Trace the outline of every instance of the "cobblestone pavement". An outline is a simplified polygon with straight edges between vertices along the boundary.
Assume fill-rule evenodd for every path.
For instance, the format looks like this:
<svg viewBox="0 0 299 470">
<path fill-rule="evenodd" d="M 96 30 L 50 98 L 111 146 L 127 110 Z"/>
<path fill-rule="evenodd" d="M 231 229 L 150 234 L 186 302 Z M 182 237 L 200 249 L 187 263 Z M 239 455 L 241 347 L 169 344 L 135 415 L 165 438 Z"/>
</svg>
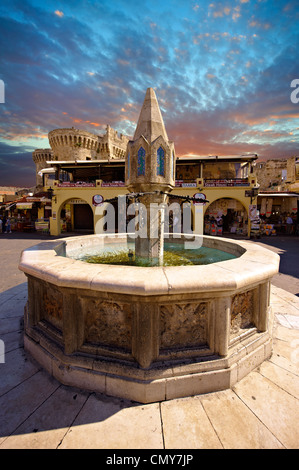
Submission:
<svg viewBox="0 0 299 470">
<path fill-rule="evenodd" d="M 233 389 L 191 397 L 144 405 L 134 402 L 84 391 L 62 385 L 48 374 L 23 350 L 23 311 L 27 296 L 26 278 L 17 268 L 21 250 L 50 237 L 34 234 L 14 234 L 0 235 L 1 258 L 0 285 L 0 361 L 0 449 L 68 449 L 91 448 L 106 449 L 191 449 L 190 453 L 196 449 L 293 449 L 299 447 L 299 307 L 299 279 L 296 269 L 292 265 L 296 258 L 299 239 L 287 240 L 265 241 L 269 248 L 279 252 L 283 260 L 282 271 L 273 281 L 271 296 L 275 320 L 272 357 L 238 383 Z M 265 244 L 263 239 L 256 242 Z"/>
</svg>

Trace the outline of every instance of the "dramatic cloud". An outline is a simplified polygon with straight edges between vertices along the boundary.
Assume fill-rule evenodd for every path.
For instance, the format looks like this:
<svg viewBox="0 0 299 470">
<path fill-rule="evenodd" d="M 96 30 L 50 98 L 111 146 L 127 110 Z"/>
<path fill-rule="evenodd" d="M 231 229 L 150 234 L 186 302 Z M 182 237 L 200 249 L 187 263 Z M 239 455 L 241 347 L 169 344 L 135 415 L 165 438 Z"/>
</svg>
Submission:
<svg viewBox="0 0 299 470">
<path fill-rule="evenodd" d="M 0 157 L 1 179 L 1 186 L 31 187 L 35 185 L 35 165 L 32 159 L 32 152 L 34 147 L 13 146 L 0 142 Z"/>
<path fill-rule="evenodd" d="M 35 176 L 31 153 L 33 148 L 49 148 L 48 132 L 59 127 L 77 127 L 101 134 L 107 124 L 128 135 L 133 134 L 146 89 L 150 86 L 155 88 L 169 137 L 174 140 L 177 155 L 200 154 L 237 154 L 254 151 L 262 158 L 284 157 L 298 154 L 299 103 L 291 103 L 291 80 L 298 78 L 299 11 L 297 1 L 244 0 L 212 1 L 155 0 L 73 1 L 60 0 L 59 4 L 53 0 L 3 0 L 0 6 L 0 45 L 1 49 L 0 76 L 5 85 L 5 103 L 0 103 L 0 185 L 11 184 L 29 186 L 34 184 Z"/>
</svg>

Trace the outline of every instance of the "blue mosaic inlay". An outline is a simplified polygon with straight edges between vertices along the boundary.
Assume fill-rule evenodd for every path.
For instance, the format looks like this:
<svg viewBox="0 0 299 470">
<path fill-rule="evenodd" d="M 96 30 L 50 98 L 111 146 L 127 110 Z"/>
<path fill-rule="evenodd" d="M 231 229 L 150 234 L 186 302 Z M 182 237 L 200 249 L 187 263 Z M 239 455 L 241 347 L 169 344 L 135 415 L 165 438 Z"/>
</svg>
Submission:
<svg viewBox="0 0 299 470">
<path fill-rule="evenodd" d="M 164 176 L 164 172 L 165 154 L 164 149 L 160 146 L 158 150 L 157 151 L 157 176 Z"/>
<path fill-rule="evenodd" d="M 138 155 L 137 172 L 137 176 L 145 176 L 145 149 L 142 147 L 140 147 L 138 151 Z"/>
</svg>

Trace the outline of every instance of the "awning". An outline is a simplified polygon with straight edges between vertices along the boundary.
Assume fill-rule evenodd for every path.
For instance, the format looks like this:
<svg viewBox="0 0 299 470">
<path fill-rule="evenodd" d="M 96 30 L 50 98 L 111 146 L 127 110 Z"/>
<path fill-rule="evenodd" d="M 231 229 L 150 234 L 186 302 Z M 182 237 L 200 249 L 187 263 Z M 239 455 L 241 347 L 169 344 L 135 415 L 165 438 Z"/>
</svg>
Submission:
<svg viewBox="0 0 299 470">
<path fill-rule="evenodd" d="M 55 174 L 55 169 L 53 168 L 47 168 L 40 170 L 38 173 L 39 176 L 42 176 L 44 174 Z"/>
<path fill-rule="evenodd" d="M 270 198 L 275 197 L 299 197 L 299 194 L 297 193 L 289 193 L 291 192 L 285 193 L 264 193 L 260 192 L 258 195 L 258 197 L 266 197 Z"/>
<path fill-rule="evenodd" d="M 12 203 L 7 206 L 5 206 L 5 210 L 9 210 L 15 206 L 16 205 L 15 201 L 14 203 Z"/>
<path fill-rule="evenodd" d="M 33 197 L 27 197 L 27 202 L 31 202 L 30 203 L 34 202 L 38 202 L 47 203 L 51 202 L 51 199 L 47 197 L 43 196 L 39 197 L 31 196 Z"/>
</svg>

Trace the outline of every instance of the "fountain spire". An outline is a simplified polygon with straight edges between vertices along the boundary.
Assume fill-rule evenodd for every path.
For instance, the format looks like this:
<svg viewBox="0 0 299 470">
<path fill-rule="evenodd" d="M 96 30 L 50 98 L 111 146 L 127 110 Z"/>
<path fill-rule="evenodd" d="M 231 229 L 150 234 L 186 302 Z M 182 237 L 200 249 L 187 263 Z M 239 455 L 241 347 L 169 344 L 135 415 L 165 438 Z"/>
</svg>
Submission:
<svg viewBox="0 0 299 470">
<path fill-rule="evenodd" d="M 155 140 L 161 135 L 168 142 L 168 138 L 165 127 L 160 109 L 155 92 L 153 88 L 148 88 L 146 93 L 141 111 L 139 117 L 133 140 L 137 140 L 142 134 L 150 144 Z"/>
<path fill-rule="evenodd" d="M 151 265 L 162 264 L 163 252 L 163 226 L 164 210 L 168 200 L 167 194 L 175 187 L 175 156 L 174 143 L 169 141 L 155 92 L 152 88 L 148 88 L 146 92 L 134 135 L 133 140 L 128 141 L 126 157 L 126 185 L 129 191 L 138 194 L 139 207 L 136 212 L 139 219 L 139 227 L 145 227 L 141 235 L 135 238 L 135 257 Z M 156 213 L 153 207 L 157 207 Z M 144 235 L 146 229 L 146 237 Z"/>
</svg>

